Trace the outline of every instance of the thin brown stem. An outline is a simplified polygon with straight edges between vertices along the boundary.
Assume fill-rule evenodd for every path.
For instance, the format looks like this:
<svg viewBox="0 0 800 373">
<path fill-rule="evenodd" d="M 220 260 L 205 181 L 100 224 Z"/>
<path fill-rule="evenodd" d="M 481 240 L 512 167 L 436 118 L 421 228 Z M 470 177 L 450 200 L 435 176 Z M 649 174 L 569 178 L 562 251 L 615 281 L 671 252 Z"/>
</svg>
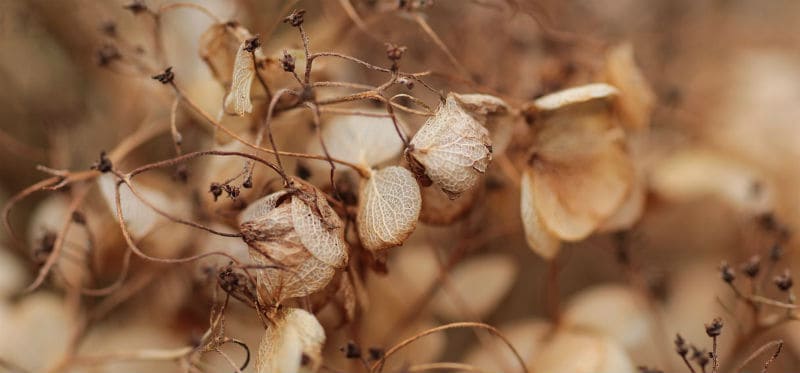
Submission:
<svg viewBox="0 0 800 373">
<path fill-rule="evenodd" d="M 784 341 L 780 340 L 774 340 L 765 344 L 755 351 L 748 356 L 737 368 L 734 372 L 738 373 L 742 371 L 748 364 L 754 360 L 760 355 L 771 348 L 776 347 L 776 351 L 767 362 L 762 370 L 762 373 L 766 372 L 769 365 L 780 353 L 782 349 Z"/>
</svg>

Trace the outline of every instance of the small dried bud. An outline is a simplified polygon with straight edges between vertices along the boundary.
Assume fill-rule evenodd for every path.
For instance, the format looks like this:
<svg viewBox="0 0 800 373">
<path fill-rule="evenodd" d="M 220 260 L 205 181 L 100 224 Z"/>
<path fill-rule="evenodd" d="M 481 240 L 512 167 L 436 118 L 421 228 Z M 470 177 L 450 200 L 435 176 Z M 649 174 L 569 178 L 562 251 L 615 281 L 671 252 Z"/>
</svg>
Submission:
<svg viewBox="0 0 800 373">
<path fill-rule="evenodd" d="M 705 326 L 706 332 L 709 337 L 716 337 L 720 335 L 723 327 L 723 323 L 721 319 L 719 318 L 714 318 L 710 324 L 705 324 Z"/>
<path fill-rule="evenodd" d="M 112 170 L 113 168 L 112 162 L 108 159 L 105 151 L 100 152 L 100 159 L 91 166 L 91 169 L 96 170 L 102 173 L 106 173 Z"/>
<path fill-rule="evenodd" d="M 348 341 L 346 345 L 340 349 L 344 352 L 347 359 L 358 359 L 362 356 L 360 347 L 353 341 Z"/>
<path fill-rule="evenodd" d="M 181 164 L 176 166 L 173 176 L 173 179 L 182 183 L 186 183 L 188 181 L 189 175 L 188 168 L 185 164 Z"/>
<path fill-rule="evenodd" d="M 721 278 L 727 283 L 732 283 L 735 279 L 735 272 L 727 262 L 722 262 L 721 266 L 720 264 L 720 268 Z"/>
<path fill-rule="evenodd" d="M 770 260 L 774 262 L 776 262 L 780 260 L 783 256 L 784 251 L 782 245 L 775 243 L 770 249 Z"/>
<path fill-rule="evenodd" d="M 71 217 L 73 222 L 77 224 L 84 225 L 86 224 L 86 218 L 84 214 L 82 212 L 78 211 L 74 211 Z"/>
<path fill-rule="evenodd" d="M 252 188 L 253 186 L 252 174 L 248 174 L 242 184 L 242 187 L 248 189 Z"/>
<path fill-rule="evenodd" d="M 680 356 L 685 357 L 689 351 L 686 342 L 680 334 L 676 334 L 676 339 L 675 337 L 674 343 L 676 347 L 676 351 Z"/>
<path fill-rule="evenodd" d="M 401 77 L 397 79 L 397 83 L 404 85 L 408 89 L 410 90 L 414 88 L 414 81 L 406 77 Z"/>
<path fill-rule="evenodd" d="M 291 72 L 295 71 L 296 66 L 295 65 L 295 58 L 285 50 L 283 50 L 283 56 L 280 60 L 280 63 L 283 70 L 287 72 Z"/>
<path fill-rule="evenodd" d="M 172 67 L 170 66 L 165 69 L 163 73 L 152 76 L 153 79 L 157 80 L 163 84 L 168 84 L 173 82 L 174 78 L 174 74 L 172 71 Z"/>
<path fill-rule="evenodd" d="M 116 24 L 112 21 L 106 21 L 101 24 L 100 29 L 105 35 L 113 38 L 117 36 L 117 28 Z"/>
<path fill-rule="evenodd" d="M 260 43 L 259 35 L 255 35 L 254 37 L 246 40 L 244 46 L 244 50 L 248 52 L 252 53 L 258 48 L 261 46 L 261 41 Z"/>
<path fill-rule="evenodd" d="M 709 353 L 705 349 L 701 350 L 697 349 L 695 346 L 691 346 L 692 352 L 692 359 L 700 366 L 703 371 L 705 371 L 705 367 L 709 362 Z"/>
<path fill-rule="evenodd" d="M 240 188 L 238 187 L 227 184 L 226 184 L 222 186 L 222 188 L 226 193 L 230 199 L 237 199 L 240 193 Z"/>
<path fill-rule="evenodd" d="M 213 195 L 215 203 L 218 199 L 220 195 L 221 197 L 222 191 L 222 186 L 218 183 L 215 182 L 210 184 L 209 192 Z"/>
<path fill-rule="evenodd" d="M 400 46 L 390 43 L 386 43 L 386 54 L 388 59 L 394 62 L 396 62 L 401 59 L 403 55 L 407 49 L 405 46 Z"/>
<path fill-rule="evenodd" d="M 122 57 L 118 50 L 115 46 L 109 44 L 105 44 L 97 50 L 97 60 L 98 66 L 104 67 L 109 65 L 113 62 L 122 58 Z"/>
<path fill-rule="evenodd" d="M 778 289 L 785 292 L 790 290 L 793 286 L 793 282 L 790 271 L 787 268 L 782 274 L 775 277 L 774 282 Z"/>
<path fill-rule="evenodd" d="M 376 347 L 372 347 L 368 349 L 370 360 L 374 360 L 373 361 L 381 359 L 384 355 L 384 350 L 380 348 Z"/>
<path fill-rule="evenodd" d="M 144 1 L 145 0 L 132 0 L 131 2 L 123 6 L 123 8 L 130 11 L 135 15 L 139 14 L 148 10 L 147 6 Z"/>
<path fill-rule="evenodd" d="M 302 25 L 304 21 L 304 15 L 306 11 L 302 9 L 297 10 L 293 10 L 288 16 L 284 18 L 284 23 L 288 23 L 294 27 L 298 27 Z"/>
<path fill-rule="evenodd" d="M 742 272 L 749 278 L 755 278 L 758 274 L 760 270 L 760 261 L 761 259 L 759 255 L 754 255 L 744 263 L 741 267 Z"/>
</svg>

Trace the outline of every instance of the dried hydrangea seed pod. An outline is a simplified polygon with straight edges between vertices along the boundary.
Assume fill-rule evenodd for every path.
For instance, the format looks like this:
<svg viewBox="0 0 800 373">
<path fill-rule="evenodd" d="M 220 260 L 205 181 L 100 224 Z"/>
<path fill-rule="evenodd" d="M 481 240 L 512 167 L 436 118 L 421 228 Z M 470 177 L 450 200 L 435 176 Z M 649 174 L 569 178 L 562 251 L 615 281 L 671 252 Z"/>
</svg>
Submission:
<svg viewBox="0 0 800 373">
<path fill-rule="evenodd" d="M 479 123 L 461 107 L 452 93 L 414 136 L 411 141 L 409 154 L 417 164 L 424 169 L 424 173 L 445 192 L 453 198 L 475 186 L 480 175 L 484 173 L 491 159 L 492 148 L 488 130 Z"/>
<path fill-rule="evenodd" d="M 253 108 L 250 96 L 251 86 L 256 73 L 254 60 L 251 52 L 247 50 L 249 43 L 245 41 L 242 42 L 237 51 L 233 68 L 233 72 L 230 91 L 225 99 L 224 106 L 226 112 L 232 113 L 241 116 L 252 112 Z"/>
<path fill-rule="evenodd" d="M 326 340 L 325 332 L 315 316 L 302 309 L 291 308 L 280 310 L 273 320 L 273 324 L 268 327 L 260 344 L 255 364 L 257 373 L 283 373 L 316 372 L 322 364 L 322 348 Z"/>
<path fill-rule="evenodd" d="M 421 207 L 421 196 L 419 187 L 411 172 L 400 166 L 391 166 L 372 173 L 369 179 L 362 182 L 357 218 L 357 224 L 359 236 L 364 247 L 372 251 L 377 251 L 401 245 L 412 232 L 416 226 Z"/>
</svg>

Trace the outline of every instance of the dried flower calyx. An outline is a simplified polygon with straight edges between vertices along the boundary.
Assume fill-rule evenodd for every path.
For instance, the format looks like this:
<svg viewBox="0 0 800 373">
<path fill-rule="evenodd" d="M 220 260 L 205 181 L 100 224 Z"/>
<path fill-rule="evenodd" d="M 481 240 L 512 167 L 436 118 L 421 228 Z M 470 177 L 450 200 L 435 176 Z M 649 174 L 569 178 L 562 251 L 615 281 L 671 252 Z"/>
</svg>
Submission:
<svg viewBox="0 0 800 373">
<path fill-rule="evenodd" d="M 705 327 L 706 332 L 709 337 L 716 337 L 720 335 L 723 327 L 723 323 L 721 319 L 719 318 L 714 318 L 710 324 L 706 324 Z"/>
<path fill-rule="evenodd" d="M 329 283 L 336 271 L 346 265 L 348 258 L 347 248 L 344 238 L 343 223 L 328 203 L 324 194 L 315 187 L 298 179 L 292 179 L 293 188 L 271 194 L 251 204 L 242 214 L 240 226 L 244 241 L 250 246 L 250 257 L 256 264 L 267 266 L 277 266 L 281 268 L 265 268 L 257 271 L 260 295 L 267 303 L 279 303 L 284 299 L 304 296 L 321 290 Z"/>
<path fill-rule="evenodd" d="M 787 268 L 782 274 L 775 277 L 774 282 L 778 289 L 785 292 L 790 290 L 793 285 L 793 280 L 790 273 Z"/>
<path fill-rule="evenodd" d="M 357 222 L 359 236 L 364 247 L 372 251 L 377 251 L 401 245 L 413 231 L 416 226 L 422 203 L 419 187 L 410 171 L 398 166 L 392 166 L 374 172 L 361 186 Z"/>
<path fill-rule="evenodd" d="M 492 157 L 492 148 L 488 130 L 469 115 L 451 93 L 446 100 L 426 122 L 411 140 L 407 155 L 413 171 L 421 178 L 428 178 L 452 198 L 456 197 L 475 186 L 481 175 L 485 172 Z"/>
<path fill-rule="evenodd" d="M 725 283 L 732 283 L 735 279 L 735 273 L 732 267 L 726 262 L 722 262 L 720 266 L 720 271 L 721 277 Z"/>
</svg>

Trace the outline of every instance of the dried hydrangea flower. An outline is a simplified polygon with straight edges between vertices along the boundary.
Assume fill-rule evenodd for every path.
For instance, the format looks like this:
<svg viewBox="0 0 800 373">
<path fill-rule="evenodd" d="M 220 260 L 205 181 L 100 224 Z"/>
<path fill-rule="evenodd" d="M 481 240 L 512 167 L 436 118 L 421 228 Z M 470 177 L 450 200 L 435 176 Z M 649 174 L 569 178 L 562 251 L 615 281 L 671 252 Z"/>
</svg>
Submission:
<svg viewBox="0 0 800 373">
<path fill-rule="evenodd" d="M 348 258 L 347 247 L 344 238 L 343 223 L 330 206 L 321 191 L 309 184 L 293 178 L 293 183 L 296 189 L 280 191 L 269 195 L 253 203 L 243 213 L 240 226 L 244 241 L 250 246 L 250 258 L 259 265 L 278 265 L 284 268 L 266 268 L 256 271 L 260 290 L 264 291 L 269 303 L 279 303 L 284 299 L 304 296 L 321 290 L 329 283 L 337 270 L 345 266 Z"/>
<path fill-rule="evenodd" d="M 558 249 L 558 240 L 576 241 L 584 239 L 593 232 L 620 207 L 630 190 L 634 175 L 631 161 L 622 141 L 624 134 L 614 124 L 610 100 L 618 92 L 613 87 L 603 84 L 592 84 L 558 92 L 535 100 L 534 105 L 538 111 L 538 120 L 533 148 L 533 154 L 523 175 L 521 209 L 527 239 L 532 249 L 546 257 L 553 257 Z"/>
<path fill-rule="evenodd" d="M 614 47 L 609 50 L 606 57 L 605 78 L 607 82 L 617 88 L 621 92 L 616 103 L 623 123 L 627 128 L 638 130 L 647 128 L 656 103 L 656 96 L 643 74 L 635 62 L 633 46 L 628 42 Z"/>
<path fill-rule="evenodd" d="M 305 310 L 294 308 L 287 308 L 279 311 L 272 319 L 272 325 L 269 325 L 261 342 L 256 359 L 256 373 L 285 373 L 316 372 L 322 365 L 322 350 L 326 337 L 324 329 L 315 316 Z"/>
<path fill-rule="evenodd" d="M 488 130 L 472 117 L 451 94 L 413 137 L 408 152 L 408 158 L 417 173 L 422 173 L 452 198 L 454 198 L 475 186 L 479 178 L 486 170 L 491 159 L 492 148 Z"/>
<path fill-rule="evenodd" d="M 493 155 L 503 154 L 510 143 L 514 132 L 515 126 L 524 123 L 524 117 L 501 98 L 485 94 L 459 94 L 453 93 L 452 95 L 466 111 L 472 115 L 476 120 L 489 130 Z"/>
<path fill-rule="evenodd" d="M 357 218 L 359 236 L 364 247 L 372 251 L 377 251 L 401 245 L 412 232 L 416 226 L 421 207 L 421 198 L 420 189 L 412 173 L 403 167 L 391 166 L 372 173 L 368 179 L 362 182 Z"/>
</svg>

